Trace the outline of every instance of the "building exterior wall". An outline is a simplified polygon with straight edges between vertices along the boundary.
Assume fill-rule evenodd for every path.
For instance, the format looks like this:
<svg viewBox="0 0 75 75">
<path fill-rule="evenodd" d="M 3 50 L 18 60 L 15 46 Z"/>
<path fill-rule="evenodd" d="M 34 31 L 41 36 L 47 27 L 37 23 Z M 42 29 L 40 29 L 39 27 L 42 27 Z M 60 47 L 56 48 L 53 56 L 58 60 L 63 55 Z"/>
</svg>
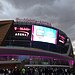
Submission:
<svg viewBox="0 0 75 75">
<path fill-rule="evenodd" d="M 0 46 L 2 44 L 3 40 L 5 37 L 10 27 L 11 26 L 13 21 L 11 20 L 7 20 L 9 21 L 0 21 Z"/>
</svg>

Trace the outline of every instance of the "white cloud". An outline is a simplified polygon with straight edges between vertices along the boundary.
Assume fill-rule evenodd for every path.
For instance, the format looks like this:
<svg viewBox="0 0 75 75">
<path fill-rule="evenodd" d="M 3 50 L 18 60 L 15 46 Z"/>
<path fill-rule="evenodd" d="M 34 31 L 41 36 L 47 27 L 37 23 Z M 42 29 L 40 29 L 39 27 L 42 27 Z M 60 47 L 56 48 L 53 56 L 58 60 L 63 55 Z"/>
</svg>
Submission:
<svg viewBox="0 0 75 75">
<path fill-rule="evenodd" d="M 3 7 L 2 13 L 0 15 L 1 19 L 13 19 L 18 16 L 19 10 L 15 8 L 9 3 L 5 0 L 1 0 L 0 2 L 2 5 L 2 9 Z"/>
</svg>

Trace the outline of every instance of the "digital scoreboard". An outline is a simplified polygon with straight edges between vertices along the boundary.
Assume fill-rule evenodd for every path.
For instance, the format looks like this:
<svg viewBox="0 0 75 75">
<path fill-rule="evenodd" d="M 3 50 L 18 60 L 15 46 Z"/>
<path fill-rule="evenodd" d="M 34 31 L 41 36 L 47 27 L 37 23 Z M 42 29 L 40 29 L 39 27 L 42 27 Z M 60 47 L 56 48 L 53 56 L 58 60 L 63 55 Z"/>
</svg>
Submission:
<svg viewBox="0 0 75 75">
<path fill-rule="evenodd" d="M 54 29 L 46 27 L 40 26 L 32 25 L 32 33 L 31 40 L 33 41 L 37 41 L 49 43 L 57 44 L 57 37 L 58 31 Z"/>
</svg>

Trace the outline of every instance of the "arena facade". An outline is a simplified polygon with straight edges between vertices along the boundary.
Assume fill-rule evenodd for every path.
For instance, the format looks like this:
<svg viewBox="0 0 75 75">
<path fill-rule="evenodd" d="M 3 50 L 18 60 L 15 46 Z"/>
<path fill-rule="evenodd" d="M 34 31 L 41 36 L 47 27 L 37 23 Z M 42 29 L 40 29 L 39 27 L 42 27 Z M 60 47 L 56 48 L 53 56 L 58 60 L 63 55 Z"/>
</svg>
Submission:
<svg viewBox="0 0 75 75">
<path fill-rule="evenodd" d="M 52 27 L 50 23 L 42 21 L 38 21 L 29 19 L 21 19 L 17 18 L 15 22 L 15 20 L 6 20 L 0 21 L 0 62 L 5 61 L 16 60 L 16 62 L 13 61 L 13 63 L 22 63 L 20 62 L 24 60 L 22 59 L 26 59 L 25 64 L 37 64 L 54 65 L 64 65 L 68 66 L 73 65 L 74 61 L 73 50 L 70 38 L 62 31 L 54 27 Z M 7 62 L 3 62 L 3 64 L 5 63 Z M 29 58 L 29 62 L 28 60 Z M 7 63 L 9 63 L 8 61 Z"/>
</svg>

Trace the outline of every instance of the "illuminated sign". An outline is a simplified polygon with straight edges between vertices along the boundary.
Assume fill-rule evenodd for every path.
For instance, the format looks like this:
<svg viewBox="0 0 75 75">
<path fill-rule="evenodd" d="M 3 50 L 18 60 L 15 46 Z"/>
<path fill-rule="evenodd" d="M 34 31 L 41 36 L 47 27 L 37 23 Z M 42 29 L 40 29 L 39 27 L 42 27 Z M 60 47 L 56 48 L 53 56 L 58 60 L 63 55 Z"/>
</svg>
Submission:
<svg viewBox="0 0 75 75">
<path fill-rule="evenodd" d="M 31 26 L 26 25 L 22 26 L 21 25 L 19 26 L 14 26 L 14 33 L 15 37 L 17 37 L 21 39 L 30 39 L 31 37 Z M 24 38 L 21 38 L 22 37 Z"/>
<path fill-rule="evenodd" d="M 59 43 L 60 41 L 63 45 L 65 42 L 65 37 L 59 34 Z"/>
<path fill-rule="evenodd" d="M 32 29 L 30 29 L 25 27 L 21 27 L 17 28 L 19 27 L 14 27 L 15 30 L 20 30 L 24 31 L 24 30 L 28 31 Z"/>
<path fill-rule="evenodd" d="M 37 41 L 51 43 L 56 44 L 57 42 L 57 30 L 51 28 L 40 26 L 38 26 L 32 25 L 32 35 L 31 40 L 33 41 Z"/>
<path fill-rule="evenodd" d="M 15 33 L 15 36 L 24 36 L 28 37 L 29 33 L 27 32 L 22 32 L 22 34 L 19 30 L 19 33 Z"/>
<path fill-rule="evenodd" d="M 24 36 L 28 37 L 29 36 L 29 32 L 31 29 L 30 28 L 20 27 L 14 27 L 15 32 L 16 30 L 15 36 Z"/>
<path fill-rule="evenodd" d="M 38 21 L 30 19 L 26 18 L 28 19 L 24 18 L 25 19 L 16 18 L 16 22 L 22 22 L 35 24 L 44 25 L 51 26 L 51 23 L 50 23 L 43 21 Z"/>
</svg>

